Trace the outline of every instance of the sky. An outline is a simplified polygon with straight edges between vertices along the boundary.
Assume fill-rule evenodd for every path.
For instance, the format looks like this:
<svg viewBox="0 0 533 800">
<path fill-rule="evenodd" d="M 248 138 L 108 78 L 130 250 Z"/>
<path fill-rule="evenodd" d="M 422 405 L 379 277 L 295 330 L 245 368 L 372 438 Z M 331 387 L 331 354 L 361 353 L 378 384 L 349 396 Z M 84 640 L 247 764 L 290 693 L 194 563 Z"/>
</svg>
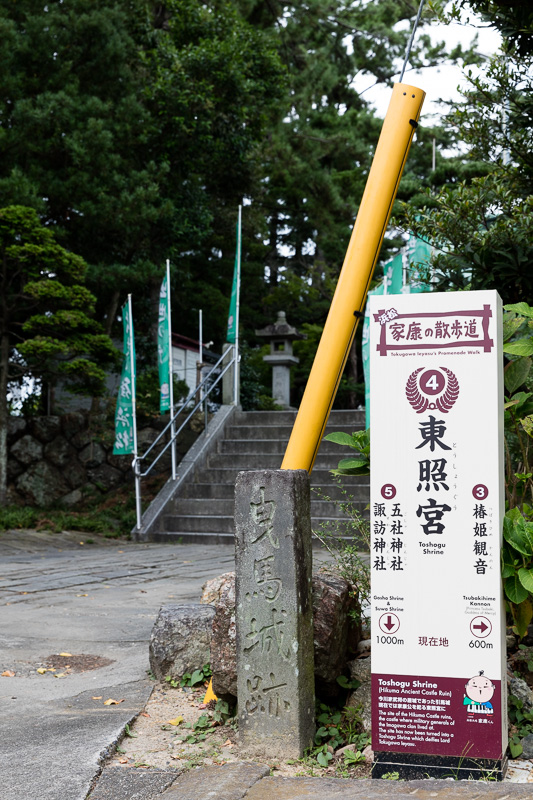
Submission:
<svg viewBox="0 0 533 800">
<path fill-rule="evenodd" d="M 410 69 L 408 65 L 402 82 L 418 87 L 427 93 L 422 112 L 421 122 L 428 124 L 436 122 L 440 114 L 444 113 L 444 107 L 437 102 L 441 99 L 452 102 L 461 98 L 456 87 L 465 81 L 460 66 L 445 65 L 425 69 L 418 72 Z M 429 33 L 434 41 L 444 41 L 450 50 L 460 42 L 466 49 L 477 33 L 478 37 L 477 51 L 490 57 L 498 48 L 501 41 L 500 33 L 491 28 L 485 27 L 483 22 L 476 20 L 476 27 L 454 23 L 447 25 L 439 24 L 422 30 Z M 387 87 L 375 87 L 369 91 L 367 96 L 375 107 L 380 116 L 384 116 L 387 110 L 391 92 Z M 470 67 L 475 75 L 481 68 Z"/>
</svg>

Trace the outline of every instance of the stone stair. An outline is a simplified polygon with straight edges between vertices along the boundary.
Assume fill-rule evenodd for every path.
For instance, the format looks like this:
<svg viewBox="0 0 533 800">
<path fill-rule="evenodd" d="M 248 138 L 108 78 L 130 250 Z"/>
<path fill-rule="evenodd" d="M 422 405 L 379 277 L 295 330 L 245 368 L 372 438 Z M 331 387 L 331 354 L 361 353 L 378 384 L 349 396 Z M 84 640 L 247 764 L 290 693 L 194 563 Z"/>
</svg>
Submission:
<svg viewBox="0 0 533 800">
<path fill-rule="evenodd" d="M 268 412 L 248 412 L 236 411 L 213 452 L 208 454 L 203 464 L 195 469 L 193 479 L 187 480 L 165 508 L 159 529 L 150 537 L 152 541 L 178 541 L 200 543 L 233 543 L 234 526 L 233 513 L 235 480 L 238 472 L 244 470 L 279 469 L 297 412 L 290 411 Z M 346 517 L 334 502 L 321 499 L 318 492 L 341 501 L 343 496 L 329 471 L 336 466 L 340 459 L 350 455 L 350 451 L 332 443 L 322 441 L 311 477 L 312 496 L 311 509 L 313 529 L 324 523 L 346 522 Z M 331 411 L 326 432 L 339 431 L 351 432 L 364 427 L 364 411 Z M 369 477 L 342 479 L 358 510 L 363 511 L 368 504 L 369 492 Z M 353 537 L 353 532 L 347 527 L 343 534 Z"/>
</svg>

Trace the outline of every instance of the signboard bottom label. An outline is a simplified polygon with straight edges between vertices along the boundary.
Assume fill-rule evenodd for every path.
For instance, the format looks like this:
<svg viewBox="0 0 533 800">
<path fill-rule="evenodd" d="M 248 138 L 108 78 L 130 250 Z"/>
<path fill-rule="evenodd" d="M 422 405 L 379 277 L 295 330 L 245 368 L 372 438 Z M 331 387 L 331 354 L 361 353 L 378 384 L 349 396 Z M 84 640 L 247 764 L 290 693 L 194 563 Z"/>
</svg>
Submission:
<svg viewBox="0 0 533 800">
<path fill-rule="evenodd" d="M 374 751 L 463 757 L 502 760 L 501 683 L 481 673 L 463 678 L 427 677 L 416 675 L 372 674 L 372 747 Z"/>
</svg>

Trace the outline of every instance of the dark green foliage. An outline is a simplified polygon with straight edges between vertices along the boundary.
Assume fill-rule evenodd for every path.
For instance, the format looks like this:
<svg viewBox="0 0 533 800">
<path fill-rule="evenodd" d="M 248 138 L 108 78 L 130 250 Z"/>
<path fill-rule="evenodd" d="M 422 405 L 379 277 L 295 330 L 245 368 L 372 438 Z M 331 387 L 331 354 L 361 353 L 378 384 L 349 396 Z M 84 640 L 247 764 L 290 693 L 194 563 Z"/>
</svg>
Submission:
<svg viewBox="0 0 533 800">
<path fill-rule="evenodd" d="M 533 52 L 533 10 L 528 2 L 519 3 L 514 0 L 463 0 L 460 5 L 469 7 L 481 15 L 483 19 L 498 29 L 501 33 L 517 50 L 519 54 L 524 56 Z"/>
<path fill-rule="evenodd" d="M 16 381 L 29 374 L 49 382 L 60 377 L 73 390 L 97 394 L 103 391 L 106 365 L 117 363 L 117 354 L 109 338 L 103 334 L 101 325 L 92 318 L 96 299 L 84 285 L 86 266 L 82 258 L 69 252 L 57 244 L 51 231 L 41 225 L 37 213 L 32 209 L 15 206 L 0 210 L 0 279 L 2 287 L 1 314 L 2 337 L 6 342 L 8 359 L 3 358 L 0 367 L 4 381 Z"/>
<path fill-rule="evenodd" d="M 98 311 L 109 332 L 128 291 L 135 294 L 136 331 L 150 333 L 164 261 L 169 256 L 174 263 L 173 278 L 181 329 L 187 333 L 196 326 L 197 308 L 203 306 L 207 337 L 221 342 L 233 265 L 213 251 L 230 249 L 237 205 L 252 186 L 256 169 L 256 144 L 278 100 L 283 75 L 278 58 L 262 33 L 244 22 L 228 1 L 205 5 L 195 0 L 169 0 L 155 5 L 147 0 L 105 0 L 39 3 L 31 0 L 23 4 L 2 4 L 0 11 L 0 63 L 5 78 L 0 93 L 0 201 L 32 204 L 61 237 L 61 242 L 82 256 L 89 264 L 88 283 L 98 297 Z"/>
<path fill-rule="evenodd" d="M 473 170 L 459 182 L 449 182 L 437 193 L 427 196 L 426 208 L 403 206 L 403 224 L 436 247 L 432 263 L 436 289 L 450 290 L 495 288 L 506 302 L 529 301 L 533 295 L 533 274 L 530 267 L 533 256 L 533 158 L 530 145 L 533 134 L 533 104 L 531 98 L 531 57 L 519 57 L 513 50 L 493 57 L 481 78 L 469 78 L 469 88 L 447 122 L 457 130 L 469 150 L 465 165 Z"/>
<path fill-rule="evenodd" d="M 0 490 L 0 503 L 5 501 L 6 479 L 6 436 L 8 409 L 8 389 L 12 390 L 30 375 L 52 386 L 59 378 L 70 390 L 98 395 L 103 392 L 107 367 L 117 363 L 118 353 L 93 316 L 96 299 L 84 285 L 86 265 L 83 259 L 60 246 L 50 229 L 43 227 L 34 209 L 19 206 L 0 209 Z"/>
</svg>

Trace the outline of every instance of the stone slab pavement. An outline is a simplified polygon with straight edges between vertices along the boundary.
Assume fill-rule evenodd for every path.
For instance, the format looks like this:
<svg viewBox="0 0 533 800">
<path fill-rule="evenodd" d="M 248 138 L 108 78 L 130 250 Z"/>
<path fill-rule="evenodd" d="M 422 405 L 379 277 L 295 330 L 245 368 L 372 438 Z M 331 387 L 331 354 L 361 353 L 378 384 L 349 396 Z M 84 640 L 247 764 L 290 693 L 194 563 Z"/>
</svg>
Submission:
<svg viewBox="0 0 533 800">
<path fill-rule="evenodd" d="M 152 685 L 147 676 L 149 635 L 161 604 L 199 602 L 202 585 L 207 579 L 234 568 L 233 546 L 168 545 L 138 544 L 93 537 L 95 544 L 87 544 L 83 534 L 55 534 L 17 531 L 0 534 L 0 672 L 13 671 L 16 677 L 0 677 L 0 800 L 85 800 L 107 754 L 148 700 Z M 99 668 L 53 677 L 61 672 L 40 674 L 36 670 L 46 665 L 49 655 L 64 653 L 97 657 L 84 660 L 89 665 L 106 664 Z M 161 791 L 171 780 L 157 777 L 139 779 Z M 105 707 L 107 698 L 122 702 Z M 128 790 L 128 800 L 138 795 Z"/>
<path fill-rule="evenodd" d="M 307 777 L 289 778 L 270 776 L 269 766 L 242 762 L 215 767 L 205 767 L 185 773 L 177 778 L 166 790 L 150 792 L 150 787 L 144 785 L 144 794 L 122 794 L 119 785 L 110 773 L 116 772 L 118 779 L 125 771 L 115 768 L 107 772 L 108 783 L 101 781 L 89 800 L 436 800 L 529 800 L 532 795 L 531 785 L 472 781 L 436 780 L 398 781 L 362 779 L 358 780 L 333 778 Z"/>
</svg>

